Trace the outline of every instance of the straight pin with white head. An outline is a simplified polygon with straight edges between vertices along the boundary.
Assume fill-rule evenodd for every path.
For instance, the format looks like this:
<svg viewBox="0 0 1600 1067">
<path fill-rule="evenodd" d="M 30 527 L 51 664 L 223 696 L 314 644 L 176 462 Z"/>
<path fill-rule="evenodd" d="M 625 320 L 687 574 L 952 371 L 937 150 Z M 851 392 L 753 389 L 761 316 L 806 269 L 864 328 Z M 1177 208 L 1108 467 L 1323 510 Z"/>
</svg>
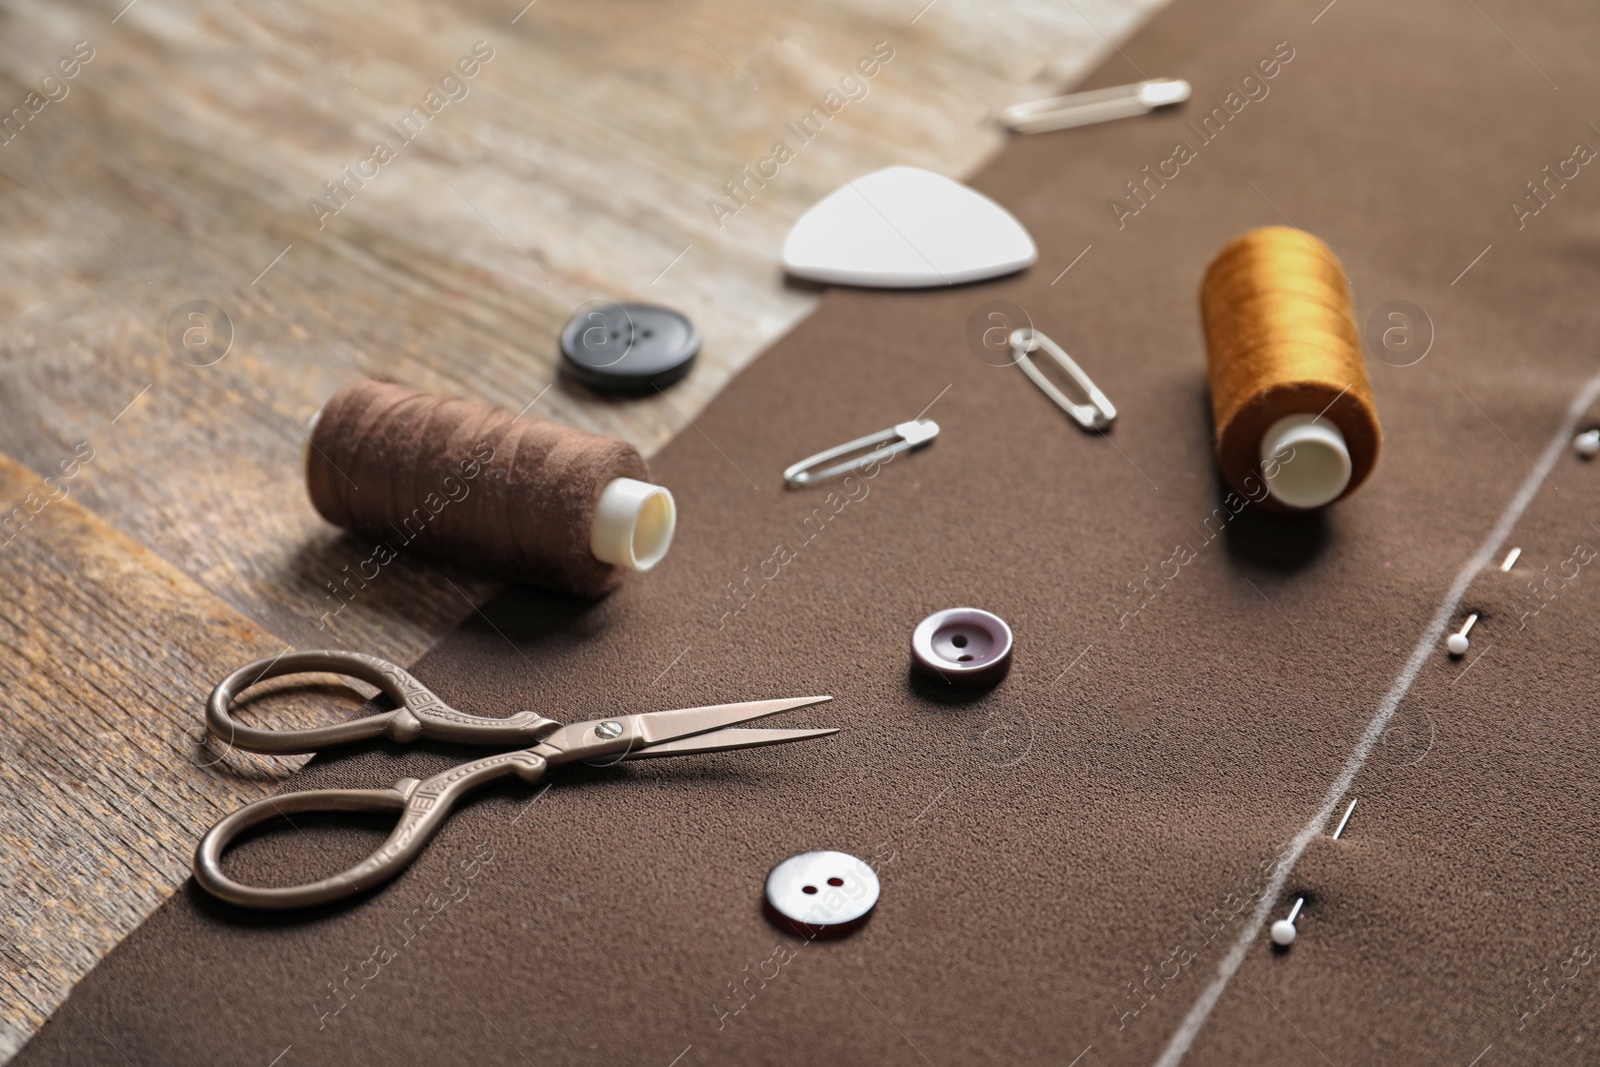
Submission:
<svg viewBox="0 0 1600 1067">
<path fill-rule="evenodd" d="M 1458 657 L 1464 655 L 1469 649 L 1469 633 L 1480 616 L 1476 613 L 1472 613 L 1468 617 L 1459 631 L 1448 636 L 1446 644 L 1449 654 Z"/>
<path fill-rule="evenodd" d="M 1578 454 L 1586 458 L 1591 458 L 1600 453 L 1600 429 L 1592 428 L 1578 433 L 1574 440 L 1574 447 Z"/>
<path fill-rule="evenodd" d="M 1273 923 L 1270 929 L 1270 936 L 1273 943 L 1281 947 L 1286 947 L 1292 944 L 1298 935 L 1295 921 L 1305 902 L 1303 895 L 1297 899 L 1286 919 L 1279 920 Z M 1356 804 L 1356 797 L 1352 799 L 1332 836 L 1332 840 L 1338 840 L 1349 821 Z"/>
<path fill-rule="evenodd" d="M 1272 924 L 1270 935 L 1274 944 L 1285 947 L 1293 943 L 1297 935 L 1297 930 L 1294 922 L 1305 901 L 1305 897 L 1300 897 L 1296 901 L 1286 919 L 1278 920 Z"/>
</svg>

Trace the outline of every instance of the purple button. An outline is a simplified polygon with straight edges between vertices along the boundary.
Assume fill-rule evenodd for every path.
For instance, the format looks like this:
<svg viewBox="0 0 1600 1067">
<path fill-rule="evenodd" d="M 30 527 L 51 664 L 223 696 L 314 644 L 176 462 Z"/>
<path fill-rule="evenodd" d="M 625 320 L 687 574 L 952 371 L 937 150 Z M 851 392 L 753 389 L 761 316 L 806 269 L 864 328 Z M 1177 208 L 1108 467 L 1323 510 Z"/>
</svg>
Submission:
<svg viewBox="0 0 1600 1067">
<path fill-rule="evenodd" d="M 913 665 L 920 672 L 953 686 L 968 687 L 991 685 L 1003 678 L 1009 669 L 1013 643 L 1012 632 L 1006 623 L 995 614 L 975 608 L 964 607 L 943 610 L 930 615 L 917 626 L 912 636 Z"/>
</svg>

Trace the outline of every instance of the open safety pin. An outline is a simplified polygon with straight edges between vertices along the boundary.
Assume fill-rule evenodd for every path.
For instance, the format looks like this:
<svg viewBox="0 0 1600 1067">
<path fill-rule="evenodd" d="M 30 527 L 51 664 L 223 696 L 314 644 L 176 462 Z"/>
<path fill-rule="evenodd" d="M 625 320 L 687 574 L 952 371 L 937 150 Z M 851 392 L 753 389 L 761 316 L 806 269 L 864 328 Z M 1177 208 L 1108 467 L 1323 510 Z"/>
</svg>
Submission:
<svg viewBox="0 0 1600 1067">
<path fill-rule="evenodd" d="M 865 468 L 896 453 L 923 446 L 934 439 L 940 431 L 938 425 L 930 419 L 918 418 L 813 455 L 787 468 L 782 474 L 789 488 L 799 488 L 811 483 Z M 858 457 L 819 471 L 814 468 L 852 452 L 888 441 L 895 443 Z"/>
<path fill-rule="evenodd" d="M 1117 414 L 1115 407 L 1086 374 L 1058 345 L 1041 332 L 1030 327 L 1023 327 L 1013 331 L 1008 337 L 1016 362 L 1034 383 L 1086 430 L 1099 431 L 1109 426 Z M 1087 396 L 1088 403 L 1075 403 L 1044 375 L 1028 356 L 1041 349 L 1053 358 Z"/>
<path fill-rule="evenodd" d="M 1040 133 L 1144 114 L 1156 108 L 1180 103 L 1190 97 L 1191 87 L 1187 81 L 1179 79 L 1156 79 L 1129 85 L 1077 93 L 1015 105 L 1002 110 L 999 117 L 1002 124 L 1019 133 Z"/>
</svg>

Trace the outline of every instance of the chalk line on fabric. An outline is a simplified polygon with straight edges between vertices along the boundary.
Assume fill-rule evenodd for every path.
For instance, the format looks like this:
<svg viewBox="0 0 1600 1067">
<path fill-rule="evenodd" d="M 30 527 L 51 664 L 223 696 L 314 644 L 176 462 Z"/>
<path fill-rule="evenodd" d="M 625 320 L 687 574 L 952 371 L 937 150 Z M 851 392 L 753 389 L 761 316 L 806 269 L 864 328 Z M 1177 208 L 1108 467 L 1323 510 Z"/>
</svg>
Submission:
<svg viewBox="0 0 1600 1067">
<path fill-rule="evenodd" d="M 1217 975 L 1202 993 L 1158 1059 L 1154 1067 L 1177 1067 L 1265 926 L 1297 862 L 1312 839 L 1321 833 L 1371 754 L 1401 701 L 1438 645 L 1463 596 L 1479 572 L 1490 563 L 1566 449 L 1583 414 L 1600 396 L 1600 373 L 1585 382 L 1552 439 L 1476 553 L 1462 566 L 1412 652 L 1367 726 L 1346 765 L 1330 787 L 1320 808 L 1293 839 L 1285 862 L 1279 866 L 1242 934 L 1219 964 Z"/>
</svg>

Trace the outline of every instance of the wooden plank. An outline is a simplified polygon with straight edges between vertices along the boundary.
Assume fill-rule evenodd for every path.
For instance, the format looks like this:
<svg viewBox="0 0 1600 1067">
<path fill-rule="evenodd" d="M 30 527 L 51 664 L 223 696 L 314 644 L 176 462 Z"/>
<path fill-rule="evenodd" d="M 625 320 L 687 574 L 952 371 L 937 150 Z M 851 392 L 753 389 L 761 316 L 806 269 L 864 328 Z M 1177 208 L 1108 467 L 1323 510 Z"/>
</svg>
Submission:
<svg viewBox="0 0 1600 1067">
<path fill-rule="evenodd" d="M 187 577 L 82 508 L 72 487 L 93 465 L 81 466 L 77 477 L 49 482 L 0 455 L 0 541 L 0 649 L 0 688 L 8 697 L 0 739 L 0 882 L 7 887 L 0 939 L 0 1047 L 12 1052 L 58 1003 L 67 988 L 184 879 L 197 836 L 229 808 L 274 791 L 301 760 L 275 760 L 196 748 L 193 743 L 207 690 L 198 680 L 218 677 L 218 664 L 241 663 L 282 650 L 284 644 L 230 610 Z"/>
<path fill-rule="evenodd" d="M 14 115 L 0 149 L 0 453 L 0 521 L 85 441 L 94 453 L 55 501 L 0 548 L 9 713 L 0 733 L 0 799 L 8 809 L 0 874 L 15 891 L 5 919 L 0 1059 L 16 1048 L 93 962 L 183 878 L 195 836 L 222 810 L 275 785 L 284 766 L 249 762 L 243 779 L 190 765 L 175 730 L 193 721 L 220 668 L 287 646 L 360 648 L 405 662 L 481 603 L 493 587 L 466 573 L 398 560 L 347 606 L 328 590 L 369 551 L 313 514 L 300 483 L 300 428 L 334 389 L 356 374 L 383 374 L 630 438 L 648 452 L 684 427 L 741 367 L 813 306 L 814 290 L 784 283 L 777 261 L 784 233 L 805 208 L 849 178 L 897 162 L 963 175 L 999 146 L 990 111 L 1070 83 L 1163 0 L 977 7 L 921 0 L 793 5 L 710 0 L 665 3 L 480 0 L 312 5 L 299 0 L 187 5 L 156 0 L 16 0 L 0 16 L 0 116 Z M 627 298 L 669 303 L 692 316 L 706 340 L 697 372 L 663 398 L 605 401 L 554 380 L 557 330 L 587 300 Z M 167 335 L 173 313 L 196 299 L 217 303 L 231 322 L 232 346 L 179 359 Z M 390 132 L 480 40 L 494 53 L 406 143 Z M 383 139 L 395 154 L 359 185 L 343 176 Z M 771 159 L 778 140 L 793 154 L 758 184 L 740 173 Z M 819 132 L 800 139 L 788 127 L 820 106 Z M 41 84 L 45 73 L 76 57 L 73 77 Z M 345 181 L 344 203 L 328 201 L 324 182 Z M 870 80 L 856 65 L 879 52 Z"/>
</svg>

